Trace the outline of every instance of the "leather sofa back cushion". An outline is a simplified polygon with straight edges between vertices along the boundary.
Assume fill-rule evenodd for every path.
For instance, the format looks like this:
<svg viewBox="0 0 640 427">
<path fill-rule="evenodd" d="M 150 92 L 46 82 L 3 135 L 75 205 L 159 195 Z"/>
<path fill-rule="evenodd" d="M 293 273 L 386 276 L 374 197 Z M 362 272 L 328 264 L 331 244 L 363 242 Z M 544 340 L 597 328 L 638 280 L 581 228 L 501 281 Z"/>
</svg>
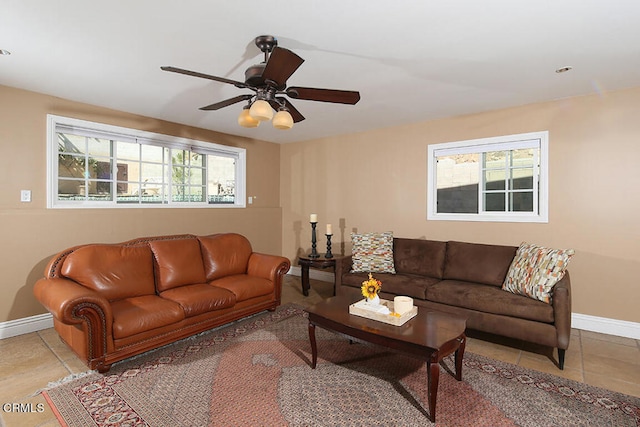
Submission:
<svg viewBox="0 0 640 427">
<path fill-rule="evenodd" d="M 497 286 L 501 287 L 518 247 L 469 243 L 450 241 L 447 244 L 447 253 L 445 262 L 444 279 L 449 279 L 480 283 Z"/>
<path fill-rule="evenodd" d="M 155 294 L 153 266 L 153 257 L 150 249 L 146 246 L 125 247 L 117 245 L 96 244 L 83 246 L 77 249 L 65 258 L 61 271 L 63 275 L 85 286 L 98 292 L 110 301 L 139 296 Z"/>
<path fill-rule="evenodd" d="M 413 274 L 442 279 L 444 271 L 445 256 L 447 247 L 445 242 L 415 239 L 394 238 L 394 261 L 396 272 L 400 274 Z"/>
<path fill-rule="evenodd" d="M 200 246 L 197 239 L 193 238 L 184 239 L 164 240 L 150 241 L 149 245 L 155 257 L 156 262 L 157 286 L 159 292 L 185 285 L 205 283 L 206 281 Z"/>
<path fill-rule="evenodd" d="M 247 273 L 247 268 L 249 259 L 253 251 L 250 243 L 244 236 L 233 233 L 224 233 L 207 236 L 202 236 L 198 238 L 202 246 L 203 258 L 207 281 L 210 281 L 232 275 Z"/>
</svg>

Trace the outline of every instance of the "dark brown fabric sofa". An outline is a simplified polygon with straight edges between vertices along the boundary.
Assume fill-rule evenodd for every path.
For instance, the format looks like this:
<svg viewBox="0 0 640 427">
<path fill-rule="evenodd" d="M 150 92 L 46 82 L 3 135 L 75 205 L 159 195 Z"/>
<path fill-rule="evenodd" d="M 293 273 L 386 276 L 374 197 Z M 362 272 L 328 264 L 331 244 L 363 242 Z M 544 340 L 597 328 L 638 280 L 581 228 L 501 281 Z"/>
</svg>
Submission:
<svg viewBox="0 0 640 427">
<path fill-rule="evenodd" d="M 551 304 L 502 290 L 501 288 L 518 247 L 459 242 L 453 241 L 446 242 L 416 239 L 393 238 L 395 274 L 375 273 L 374 277 L 382 281 L 381 298 L 392 300 L 395 295 L 404 295 L 412 297 L 416 306 L 456 314 L 467 318 L 467 328 L 522 340 L 558 349 L 558 367 L 563 370 L 565 352 L 569 344 L 571 324 L 571 295 L 569 272 L 555 285 Z M 336 288 L 338 294 L 359 294 L 362 282 L 367 279 L 367 273 L 352 273 L 352 256 L 336 260 Z"/>
<path fill-rule="evenodd" d="M 63 340 L 90 368 L 106 373 L 113 363 L 186 337 L 264 310 L 273 310 L 280 304 L 282 277 L 290 267 L 290 261 L 284 257 L 255 253 L 246 237 L 233 233 L 206 236 L 182 235 L 147 237 L 117 244 L 88 244 L 67 249 L 54 256 L 45 268 L 45 277 L 37 281 L 34 287 L 35 296 L 53 316 L 55 329 Z"/>
</svg>

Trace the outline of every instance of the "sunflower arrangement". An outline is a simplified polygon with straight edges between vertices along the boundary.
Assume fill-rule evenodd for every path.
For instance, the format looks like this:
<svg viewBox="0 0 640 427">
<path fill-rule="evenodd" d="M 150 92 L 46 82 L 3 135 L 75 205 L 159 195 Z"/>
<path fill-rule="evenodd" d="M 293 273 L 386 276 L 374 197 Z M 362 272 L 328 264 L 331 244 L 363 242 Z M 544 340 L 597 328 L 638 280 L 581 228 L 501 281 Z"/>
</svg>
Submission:
<svg viewBox="0 0 640 427">
<path fill-rule="evenodd" d="M 365 298 L 369 299 L 373 299 L 378 293 L 381 289 L 382 282 L 374 278 L 370 272 L 367 280 L 362 282 L 362 286 L 361 288 L 362 294 Z"/>
</svg>

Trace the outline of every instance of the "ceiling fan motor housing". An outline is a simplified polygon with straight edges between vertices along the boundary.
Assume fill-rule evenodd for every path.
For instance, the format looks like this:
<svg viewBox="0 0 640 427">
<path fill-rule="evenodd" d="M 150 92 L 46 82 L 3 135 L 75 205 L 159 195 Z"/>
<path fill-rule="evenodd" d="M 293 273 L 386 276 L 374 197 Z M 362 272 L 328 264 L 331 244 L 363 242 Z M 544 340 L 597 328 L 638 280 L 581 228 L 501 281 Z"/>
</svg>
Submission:
<svg viewBox="0 0 640 427">
<path fill-rule="evenodd" d="M 261 64 L 256 64 L 249 67 L 245 72 L 245 83 L 250 86 L 255 87 L 259 87 L 264 85 L 264 80 L 262 79 L 262 75 L 266 65 L 266 63 L 259 63 Z"/>
</svg>

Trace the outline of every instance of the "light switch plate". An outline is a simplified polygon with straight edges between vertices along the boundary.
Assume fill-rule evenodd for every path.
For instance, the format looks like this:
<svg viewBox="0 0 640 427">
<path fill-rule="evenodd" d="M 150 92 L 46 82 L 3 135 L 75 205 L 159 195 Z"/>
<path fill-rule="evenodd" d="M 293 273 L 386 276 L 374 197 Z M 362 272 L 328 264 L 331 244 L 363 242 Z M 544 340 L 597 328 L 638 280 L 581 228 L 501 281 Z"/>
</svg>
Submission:
<svg viewBox="0 0 640 427">
<path fill-rule="evenodd" d="M 31 202 L 31 191 L 29 190 L 21 190 L 21 202 Z"/>
</svg>

